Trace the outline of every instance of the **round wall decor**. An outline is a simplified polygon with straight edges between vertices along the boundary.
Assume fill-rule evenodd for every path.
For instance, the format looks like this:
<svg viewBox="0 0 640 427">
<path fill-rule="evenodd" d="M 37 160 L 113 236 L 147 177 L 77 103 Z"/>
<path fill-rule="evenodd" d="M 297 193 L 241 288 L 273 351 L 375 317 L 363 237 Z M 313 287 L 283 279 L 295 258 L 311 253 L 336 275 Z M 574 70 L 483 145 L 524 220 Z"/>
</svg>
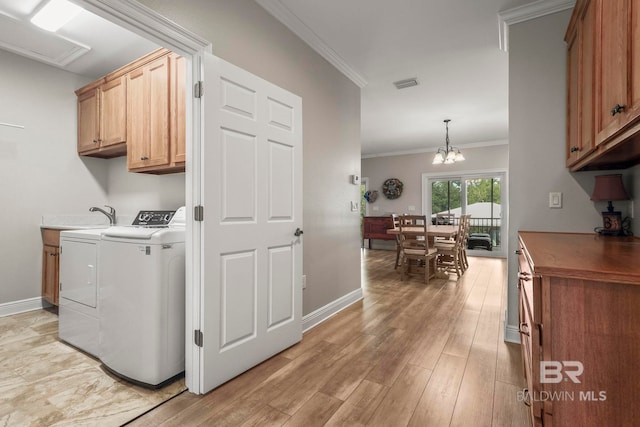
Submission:
<svg viewBox="0 0 640 427">
<path fill-rule="evenodd" d="M 376 201 L 378 197 L 378 191 L 374 190 L 372 191 L 367 191 L 364 193 L 364 197 L 367 202 L 372 203 Z"/>
<path fill-rule="evenodd" d="M 402 193 L 403 189 L 403 183 L 399 179 L 391 178 L 386 180 L 383 184 L 382 188 L 383 190 L 383 194 L 389 199 L 394 199 L 399 198 Z"/>
</svg>

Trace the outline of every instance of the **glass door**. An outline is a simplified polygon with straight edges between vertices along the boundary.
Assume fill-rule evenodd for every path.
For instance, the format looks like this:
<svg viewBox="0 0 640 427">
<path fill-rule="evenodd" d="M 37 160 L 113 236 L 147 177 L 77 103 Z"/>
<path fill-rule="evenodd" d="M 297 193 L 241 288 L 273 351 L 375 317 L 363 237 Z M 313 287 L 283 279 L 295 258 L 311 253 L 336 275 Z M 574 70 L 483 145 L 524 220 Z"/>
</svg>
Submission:
<svg viewBox="0 0 640 427">
<path fill-rule="evenodd" d="M 430 216 L 432 224 L 457 223 L 460 215 L 471 214 L 470 235 L 467 244 L 467 253 L 480 256 L 502 256 L 506 254 L 503 241 L 506 212 L 502 208 L 506 205 L 505 172 L 487 173 L 462 174 L 458 176 L 423 177 L 423 205 L 425 214 Z"/>
</svg>

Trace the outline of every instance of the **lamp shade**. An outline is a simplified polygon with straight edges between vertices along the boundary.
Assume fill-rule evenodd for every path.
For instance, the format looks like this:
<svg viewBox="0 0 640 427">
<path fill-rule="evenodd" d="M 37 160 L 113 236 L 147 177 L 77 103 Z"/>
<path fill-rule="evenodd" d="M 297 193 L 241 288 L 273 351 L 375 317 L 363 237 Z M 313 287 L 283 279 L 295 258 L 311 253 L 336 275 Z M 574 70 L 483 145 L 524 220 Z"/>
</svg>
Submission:
<svg viewBox="0 0 640 427">
<path fill-rule="evenodd" d="M 612 175 L 605 175 L 595 176 L 595 184 L 593 192 L 591 196 L 591 201 L 608 201 L 629 200 L 629 197 L 624 188 L 621 174 L 616 174 Z"/>
</svg>

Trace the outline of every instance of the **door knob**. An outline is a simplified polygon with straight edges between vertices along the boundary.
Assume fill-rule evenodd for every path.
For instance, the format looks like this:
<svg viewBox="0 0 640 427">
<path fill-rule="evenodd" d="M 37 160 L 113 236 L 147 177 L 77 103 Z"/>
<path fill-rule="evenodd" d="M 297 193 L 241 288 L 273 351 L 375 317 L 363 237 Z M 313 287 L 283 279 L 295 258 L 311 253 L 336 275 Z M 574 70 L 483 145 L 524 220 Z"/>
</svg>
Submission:
<svg viewBox="0 0 640 427">
<path fill-rule="evenodd" d="M 303 230 L 302 230 L 299 228 L 298 227 L 294 233 L 294 236 L 299 237 L 303 234 Z"/>
</svg>

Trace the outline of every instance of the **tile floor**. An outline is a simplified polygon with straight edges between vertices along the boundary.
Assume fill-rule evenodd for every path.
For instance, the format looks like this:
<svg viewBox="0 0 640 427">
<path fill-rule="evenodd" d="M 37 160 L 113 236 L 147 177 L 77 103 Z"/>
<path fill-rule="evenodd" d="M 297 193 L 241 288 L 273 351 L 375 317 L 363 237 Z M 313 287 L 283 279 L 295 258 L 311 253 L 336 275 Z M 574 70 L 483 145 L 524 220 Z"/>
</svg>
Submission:
<svg viewBox="0 0 640 427">
<path fill-rule="evenodd" d="M 59 340 L 57 314 L 47 310 L 39 310 L 0 318 L 0 426 L 119 426 L 158 405 L 185 390 L 184 378 L 158 390 L 148 390 L 128 383 L 104 371 L 98 360 Z"/>
</svg>

